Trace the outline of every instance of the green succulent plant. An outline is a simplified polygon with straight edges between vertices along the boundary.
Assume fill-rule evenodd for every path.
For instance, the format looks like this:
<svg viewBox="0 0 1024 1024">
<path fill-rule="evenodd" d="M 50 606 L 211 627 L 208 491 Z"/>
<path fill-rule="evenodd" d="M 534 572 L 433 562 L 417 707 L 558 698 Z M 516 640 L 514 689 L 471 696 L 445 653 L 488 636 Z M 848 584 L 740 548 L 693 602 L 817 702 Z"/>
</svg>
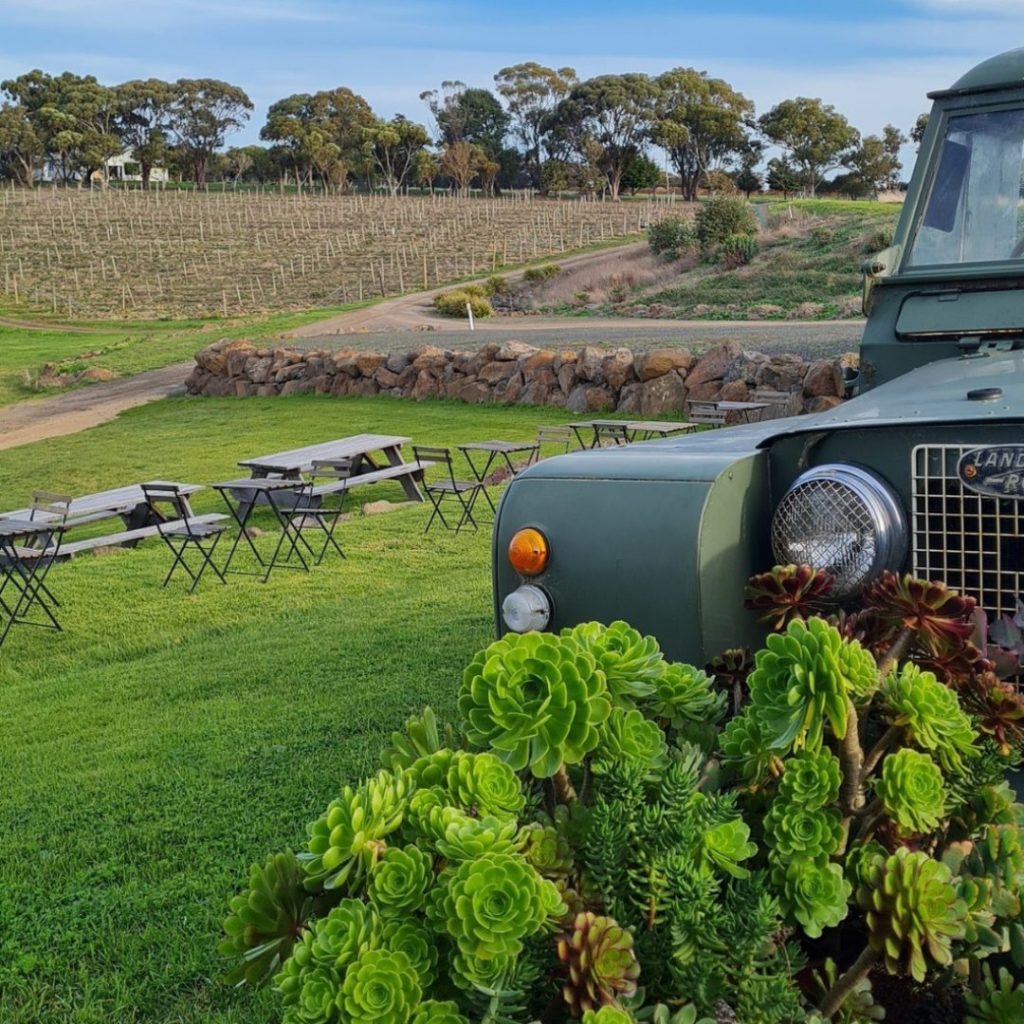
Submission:
<svg viewBox="0 0 1024 1024">
<path fill-rule="evenodd" d="M 842 867 L 825 859 L 813 860 L 795 858 L 784 864 L 776 863 L 772 870 L 771 877 L 785 912 L 802 926 L 807 935 L 813 938 L 819 937 L 825 928 L 837 926 L 847 915 L 852 886 L 843 876 Z"/>
<path fill-rule="evenodd" d="M 416 972 L 421 987 L 425 992 L 433 983 L 436 976 L 438 961 L 438 948 L 437 937 L 419 919 L 399 919 L 386 922 L 382 931 L 380 947 L 395 952 L 400 952 L 405 955 Z"/>
<path fill-rule="evenodd" d="M 443 884 L 436 887 L 426 910 L 435 929 L 449 933 L 464 955 L 483 960 L 516 954 L 521 950 L 523 938 L 536 932 L 546 920 L 550 903 L 542 887 L 551 886 L 522 857 L 514 854 L 492 852 L 462 862 L 442 875 Z"/>
<path fill-rule="evenodd" d="M 795 858 L 814 860 L 827 859 L 838 848 L 842 833 L 839 814 L 836 810 L 821 808 L 810 808 L 787 800 L 780 794 L 773 802 L 764 822 L 766 839 L 776 858 L 783 861 Z"/>
<path fill-rule="evenodd" d="M 718 870 L 735 878 L 746 878 L 749 874 L 748 870 L 740 866 L 740 862 L 744 861 L 757 854 L 757 845 L 749 841 L 750 831 L 745 822 L 738 818 L 734 818 L 719 823 L 701 830 L 700 837 L 699 858 L 703 866 L 712 871 Z"/>
<path fill-rule="evenodd" d="M 631 762 L 650 768 L 655 768 L 665 764 L 667 756 L 667 747 L 664 734 L 657 724 L 644 716 L 641 711 L 634 709 L 628 711 L 620 707 L 615 707 L 601 728 L 601 740 L 595 752 L 595 759 L 616 764 Z"/>
<path fill-rule="evenodd" d="M 288 1024 L 330 1024 L 341 1019 L 339 1004 L 340 994 L 340 978 L 336 971 L 320 966 L 300 968 L 290 960 L 284 972 L 278 975 L 277 983 L 285 1008 L 285 1018 Z"/>
<path fill-rule="evenodd" d="M 628 1012 L 617 1006 L 605 1005 L 596 1010 L 588 1010 L 583 1013 L 582 1024 L 634 1024 L 633 1018 Z"/>
<path fill-rule="evenodd" d="M 740 778 L 756 787 L 783 771 L 783 762 L 778 751 L 771 748 L 768 743 L 769 738 L 767 729 L 751 709 L 734 717 L 727 723 L 719 737 L 719 748 L 723 760 L 732 767 Z"/>
<path fill-rule="evenodd" d="M 571 628 L 563 629 L 561 635 L 575 641 L 593 656 L 605 676 L 608 691 L 613 703 L 622 706 L 632 706 L 632 702 L 651 693 L 654 687 L 654 679 L 663 671 L 664 661 L 658 642 L 651 636 L 643 636 L 624 621 L 616 621 L 607 626 L 594 622 L 583 623 Z"/>
<path fill-rule="evenodd" d="M 354 790 L 346 785 L 340 797 L 330 803 L 325 814 L 309 826 L 308 853 L 301 856 L 310 883 L 322 885 L 326 889 L 338 888 L 361 878 L 369 869 L 383 850 L 385 837 L 402 825 L 410 791 L 410 784 L 404 777 L 383 771 Z"/>
<path fill-rule="evenodd" d="M 644 702 L 644 708 L 657 718 L 666 721 L 674 728 L 680 728 L 687 722 L 701 724 L 718 721 L 724 712 L 728 696 L 723 692 L 716 692 L 713 679 L 703 671 L 684 663 L 665 663 L 662 672 L 653 681 L 653 692 Z"/>
<path fill-rule="evenodd" d="M 422 994 L 417 973 L 404 952 L 379 949 L 365 952 L 347 968 L 338 999 L 345 1020 L 354 1024 L 407 1024 Z"/>
<path fill-rule="evenodd" d="M 486 853 L 510 853 L 515 850 L 517 830 L 516 822 L 493 817 L 472 818 L 463 814 L 453 815 L 435 811 L 432 820 L 444 820 L 443 829 L 436 843 L 437 852 L 447 860 L 472 860 Z"/>
<path fill-rule="evenodd" d="M 785 770 L 779 782 L 778 799 L 788 804 L 801 806 L 812 810 L 834 803 L 839 793 L 841 778 L 840 762 L 837 757 L 825 748 L 817 752 L 802 751 L 785 760 Z"/>
<path fill-rule="evenodd" d="M 518 955 L 512 954 L 483 959 L 456 951 L 451 960 L 451 978 L 457 987 L 467 992 L 479 991 L 488 994 L 505 990 L 514 974 Z"/>
<path fill-rule="evenodd" d="M 225 979 L 229 984 L 259 985 L 273 975 L 289 957 L 313 911 L 313 899 L 304 887 L 304 873 L 294 854 L 289 850 L 269 857 L 263 866 L 256 864 L 251 865 L 248 891 L 232 898 L 229 902 L 230 915 L 223 923 L 225 935 L 218 948 L 222 955 L 242 958 L 227 975 Z"/>
<path fill-rule="evenodd" d="M 451 727 L 440 725 L 432 709 L 427 705 L 419 715 L 414 715 L 407 719 L 403 730 L 392 731 L 390 745 L 384 747 L 381 753 L 382 767 L 395 772 L 399 772 L 410 767 L 419 759 L 453 745 L 455 737 Z"/>
<path fill-rule="evenodd" d="M 845 875 L 855 888 L 867 881 L 873 865 L 877 861 L 883 861 L 888 854 L 885 848 L 879 843 L 873 840 L 852 845 L 847 851 L 844 858 Z"/>
<path fill-rule="evenodd" d="M 381 939 L 381 922 L 375 908 L 357 899 L 344 899 L 324 917 L 320 918 L 315 922 L 308 947 L 308 959 L 317 965 L 341 971 L 363 952 L 379 947 Z M 299 949 L 296 958 L 300 964 L 307 960 L 305 949 Z"/>
<path fill-rule="evenodd" d="M 426 1000 L 420 1003 L 412 1019 L 411 1024 L 469 1024 L 469 1020 L 459 1012 L 457 1004 L 453 1001 Z"/>
<path fill-rule="evenodd" d="M 1024 1020 L 1024 983 L 1018 982 L 1010 971 L 1003 967 L 999 968 L 997 979 L 994 979 L 988 964 L 983 966 L 982 990 L 976 993 L 969 991 L 966 996 L 968 1012 L 965 1017 L 965 1024 L 1018 1024 Z"/>
<path fill-rule="evenodd" d="M 806 623 L 800 620 L 791 621 L 783 633 L 770 635 L 766 640 L 766 647 L 755 655 L 755 667 L 748 680 L 754 712 L 763 721 L 768 747 L 782 751 L 805 748 L 814 751 L 821 750 L 825 724 L 829 724 L 836 738 L 845 737 L 848 704 L 854 697 L 874 685 L 877 671 L 873 657 L 854 640 L 844 639 L 836 628 L 821 619 L 811 618 Z"/>
<path fill-rule="evenodd" d="M 597 667 L 594 657 L 574 640 L 537 633 L 511 634 L 477 654 L 465 671 L 458 704 L 467 724 L 467 736 L 473 744 L 489 747 L 517 771 L 528 767 L 536 777 L 552 777 L 564 763 L 577 763 L 599 743 L 599 726 L 607 717 L 611 707 L 603 671 Z"/>
<path fill-rule="evenodd" d="M 946 793 L 941 770 L 927 755 L 908 748 L 904 748 L 888 756 L 883 762 L 881 774 L 875 785 L 876 794 L 881 800 L 887 814 L 905 831 L 915 833 L 927 832 L 936 829 L 945 812 Z"/>
<path fill-rule="evenodd" d="M 977 735 L 969 719 L 962 709 L 954 691 L 939 681 L 933 673 L 922 670 L 912 662 L 905 662 L 898 673 L 892 672 L 881 688 L 882 698 L 892 716 L 893 724 L 904 728 L 908 739 L 935 757 L 947 772 L 963 768 L 963 759 L 976 753 L 975 740 Z"/>
<path fill-rule="evenodd" d="M 447 788 L 448 771 L 458 755 L 455 751 L 449 748 L 444 748 L 415 759 L 405 770 L 406 777 L 416 791 L 434 787 Z"/>
<path fill-rule="evenodd" d="M 448 771 L 447 782 L 448 788 L 458 804 L 467 809 L 471 809 L 481 816 L 490 815 L 501 818 L 514 818 L 526 803 L 519 780 L 509 765 L 493 754 L 461 752 L 455 758 Z"/>
<path fill-rule="evenodd" d="M 890 974 L 905 970 L 918 982 L 925 981 L 928 956 L 941 966 L 948 966 L 952 961 L 951 943 L 964 935 L 967 907 L 959 897 L 949 868 L 920 851 L 911 852 L 904 846 L 884 860 L 879 859 L 872 864 L 867 881 L 858 888 L 857 901 L 864 910 L 869 934 L 869 947 L 881 958 Z"/>
<path fill-rule="evenodd" d="M 585 911 L 577 915 L 570 930 L 557 940 L 557 954 L 567 970 L 562 989 L 563 997 L 574 1016 L 636 993 L 640 965 L 634 951 L 632 934 L 611 918 Z"/>
<path fill-rule="evenodd" d="M 871 981 L 868 976 L 858 978 L 833 1019 L 838 1024 L 866 1024 L 871 1021 L 880 1021 L 886 1018 L 885 1009 L 874 1001 Z M 839 973 L 835 962 L 829 957 L 814 977 L 815 987 L 821 996 L 827 993 L 838 980 Z"/>
<path fill-rule="evenodd" d="M 542 876 L 553 879 L 558 879 L 570 873 L 574 866 L 573 851 L 564 833 L 553 825 L 545 825 L 539 822 L 530 822 L 521 829 L 518 835 L 518 842 L 523 856 Z"/>
<path fill-rule="evenodd" d="M 387 848 L 371 870 L 368 891 L 370 898 L 378 909 L 382 917 L 402 916 L 422 908 L 426 892 L 433 880 L 433 867 L 431 857 L 416 846 Z"/>
</svg>

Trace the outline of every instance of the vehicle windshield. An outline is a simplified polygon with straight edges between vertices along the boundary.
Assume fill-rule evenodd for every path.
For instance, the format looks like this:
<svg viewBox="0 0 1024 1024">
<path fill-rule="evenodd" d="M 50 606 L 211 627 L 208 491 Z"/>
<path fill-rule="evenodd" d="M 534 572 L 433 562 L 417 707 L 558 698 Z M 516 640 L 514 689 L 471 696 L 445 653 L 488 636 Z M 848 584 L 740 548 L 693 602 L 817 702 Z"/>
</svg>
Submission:
<svg viewBox="0 0 1024 1024">
<path fill-rule="evenodd" d="M 922 266 L 1001 261 L 1024 258 L 1024 209 L 1021 202 L 1022 165 L 1024 161 L 1024 110 L 1013 109 L 949 117 L 925 208 L 907 257 L 907 266 Z"/>
</svg>

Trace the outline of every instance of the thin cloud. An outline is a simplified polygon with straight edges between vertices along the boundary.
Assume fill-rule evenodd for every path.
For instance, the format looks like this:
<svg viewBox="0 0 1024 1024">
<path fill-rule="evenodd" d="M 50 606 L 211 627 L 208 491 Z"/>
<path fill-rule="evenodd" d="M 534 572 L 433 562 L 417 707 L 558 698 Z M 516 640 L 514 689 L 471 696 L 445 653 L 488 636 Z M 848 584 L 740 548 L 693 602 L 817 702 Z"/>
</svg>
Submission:
<svg viewBox="0 0 1024 1024">
<path fill-rule="evenodd" d="M 1023 16 L 1020 0 L 913 0 L 915 6 L 924 11 L 973 17 L 979 14 L 987 14 L 1019 19 Z"/>
</svg>

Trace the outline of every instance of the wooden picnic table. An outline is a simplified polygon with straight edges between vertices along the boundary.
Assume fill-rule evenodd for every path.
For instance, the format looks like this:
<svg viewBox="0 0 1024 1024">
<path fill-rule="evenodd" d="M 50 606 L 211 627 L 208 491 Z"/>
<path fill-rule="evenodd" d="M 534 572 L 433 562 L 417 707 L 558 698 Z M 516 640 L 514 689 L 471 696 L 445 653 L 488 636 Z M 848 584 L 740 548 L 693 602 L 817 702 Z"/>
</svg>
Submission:
<svg viewBox="0 0 1024 1024">
<path fill-rule="evenodd" d="M 418 462 L 406 463 L 402 456 L 401 447 L 410 437 L 373 434 L 365 433 L 240 461 L 238 465 L 249 470 L 253 479 L 275 478 L 301 480 L 303 474 L 313 472 L 317 463 L 328 463 L 338 460 L 351 460 L 350 476 L 344 483 L 346 488 L 394 478 L 401 483 L 409 500 L 423 502 L 423 496 L 417 485 L 417 479 L 422 479 L 423 468 Z M 311 498 L 315 502 L 322 496 L 323 488 L 314 487 Z M 256 492 L 249 491 L 251 497 L 257 497 Z"/>
<path fill-rule="evenodd" d="M 69 527 L 121 517 L 129 529 L 144 525 L 151 517 L 151 511 L 142 488 L 142 484 L 133 484 L 122 487 L 80 496 L 72 499 L 65 522 L 65 527 Z M 30 519 L 34 522 L 53 522 L 61 518 L 60 514 L 25 508 L 0 514 L 0 519 Z M 192 516 L 187 497 L 202 489 L 202 485 L 153 481 L 154 485 L 176 486 L 183 497 L 175 511 L 181 516 Z"/>
<path fill-rule="evenodd" d="M 603 440 L 610 439 L 620 444 L 630 443 L 640 440 L 649 440 L 655 436 L 666 437 L 674 433 L 689 433 L 697 430 L 697 424 L 677 421 L 594 419 L 585 421 L 578 421 L 569 424 L 574 433 L 581 448 L 597 448 Z M 585 435 L 587 429 L 593 430 L 593 437 L 588 445 Z"/>
<path fill-rule="evenodd" d="M 750 418 L 751 414 L 768 408 L 770 403 L 761 401 L 736 401 L 723 400 L 713 403 L 718 410 L 726 413 L 731 412 L 737 412 L 741 414 L 744 422 L 751 422 Z"/>
</svg>

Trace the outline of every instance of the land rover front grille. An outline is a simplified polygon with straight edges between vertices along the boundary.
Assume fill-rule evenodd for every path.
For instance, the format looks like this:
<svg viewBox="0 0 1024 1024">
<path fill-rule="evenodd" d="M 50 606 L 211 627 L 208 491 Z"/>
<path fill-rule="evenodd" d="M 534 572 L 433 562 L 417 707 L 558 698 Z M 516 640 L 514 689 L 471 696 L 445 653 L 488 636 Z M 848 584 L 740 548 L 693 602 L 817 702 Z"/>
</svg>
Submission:
<svg viewBox="0 0 1024 1024">
<path fill-rule="evenodd" d="M 918 578 L 942 580 L 953 589 L 975 598 L 992 618 L 1006 613 L 1013 615 L 1017 608 L 1018 595 L 1024 594 L 1024 502 L 981 495 L 966 489 L 959 480 L 957 472 L 958 459 L 972 446 L 948 445 L 921 445 L 913 450 L 912 526 L 913 572 Z"/>
</svg>

